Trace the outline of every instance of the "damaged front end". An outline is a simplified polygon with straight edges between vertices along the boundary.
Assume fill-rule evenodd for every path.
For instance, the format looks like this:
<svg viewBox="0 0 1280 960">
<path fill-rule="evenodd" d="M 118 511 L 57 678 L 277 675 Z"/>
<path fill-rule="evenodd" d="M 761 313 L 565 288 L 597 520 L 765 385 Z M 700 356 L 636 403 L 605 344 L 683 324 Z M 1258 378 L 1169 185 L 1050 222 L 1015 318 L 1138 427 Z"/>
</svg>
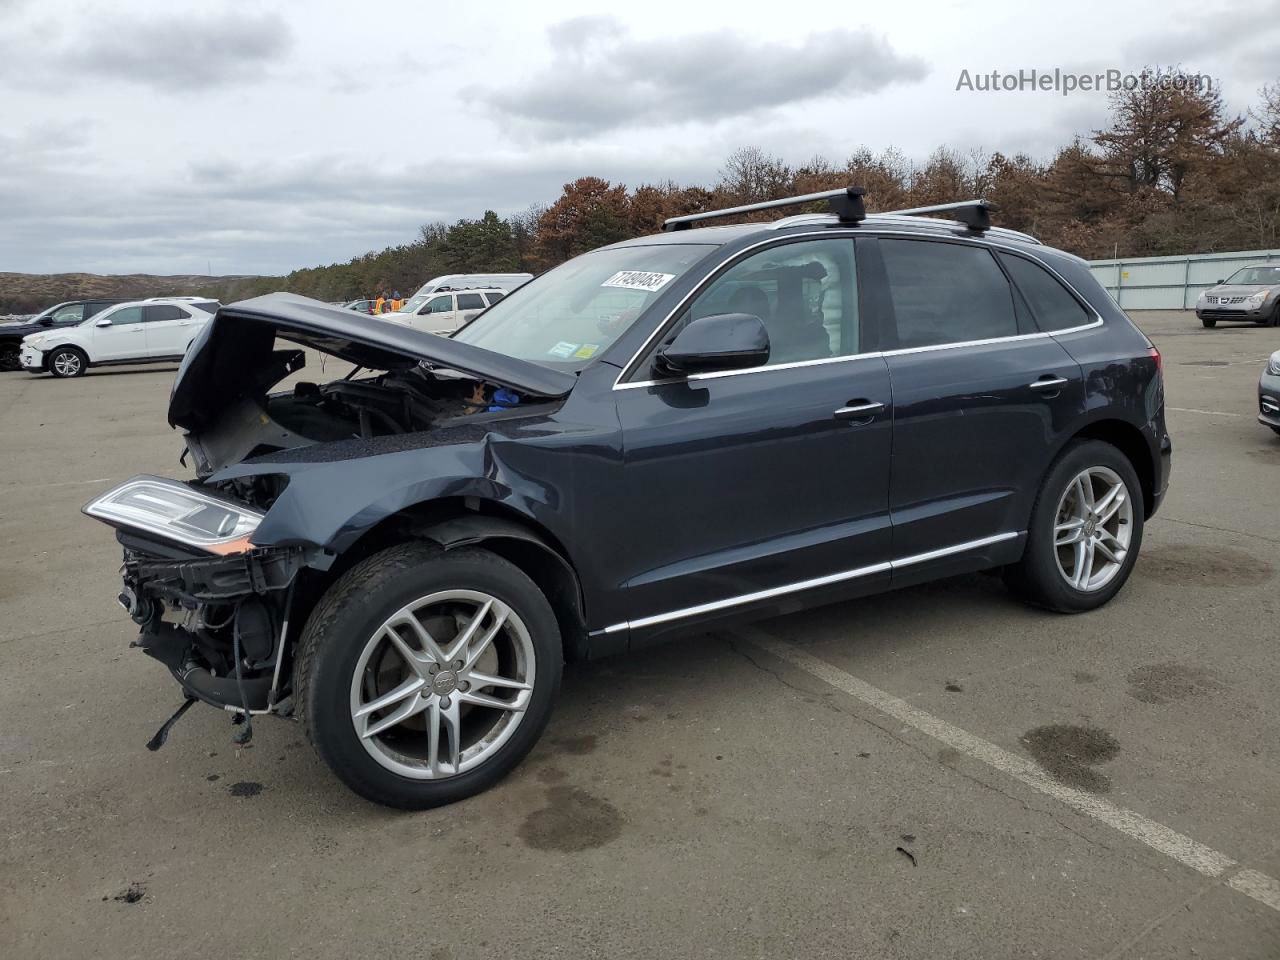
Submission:
<svg viewBox="0 0 1280 960">
<path fill-rule="evenodd" d="M 390 513 L 441 498 L 496 490 L 487 438 L 503 429 L 525 429 L 558 405 L 575 383 L 574 376 L 293 296 L 277 294 L 225 307 L 205 327 L 184 358 L 170 398 L 168 422 L 181 430 L 196 479 L 184 481 L 153 476 L 137 476 L 87 503 L 83 512 L 114 527 L 125 552 L 119 601 L 141 629 L 135 645 L 168 668 L 190 702 L 203 701 L 245 719 L 259 713 L 289 714 L 293 701 L 290 621 L 301 627 L 336 560 L 369 528 Z M 280 383 L 303 370 L 308 349 L 351 365 L 346 373 L 326 382 Z M 180 712 L 152 740 L 157 747 Z"/>
<path fill-rule="evenodd" d="M 288 713 L 290 694 L 286 669 L 289 612 L 296 575 L 307 566 L 325 570 L 334 559 L 321 548 L 301 546 L 254 546 L 249 539 L 263 515 L 248 505 L 214 495 L 178 481 L 155 477 L 137 477 L 88 503 L 85 513 L 117 527 L 124 554 L 119 602 L 141 629 L 134 644 L 166 667 L 187 696 L 236 713 Z"/>
</svg>

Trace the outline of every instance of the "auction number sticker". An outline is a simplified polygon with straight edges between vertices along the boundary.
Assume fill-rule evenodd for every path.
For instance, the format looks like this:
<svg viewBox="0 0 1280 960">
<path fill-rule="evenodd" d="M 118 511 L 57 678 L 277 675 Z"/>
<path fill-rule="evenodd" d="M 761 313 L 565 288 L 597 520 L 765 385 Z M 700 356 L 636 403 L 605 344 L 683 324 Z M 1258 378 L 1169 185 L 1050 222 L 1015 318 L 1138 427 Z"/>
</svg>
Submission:
<svg viewBox="0 0 1280 960">
<path fill-rule="evenodd" d="M 673 279 L 675 275 L 666 273 L 637 271 L 619 271 L 602 283 L 601 286 L 640 290 L 648 292 L 656 291 Z"/>
<path fill-rule="evenodd" d="M 561 358 L 568 358 L 572 356 L 575 350 L 579 349 L 579 343 L 562 342 L 558 343 L 547 351 L 549 355 Z"/>
</svg>

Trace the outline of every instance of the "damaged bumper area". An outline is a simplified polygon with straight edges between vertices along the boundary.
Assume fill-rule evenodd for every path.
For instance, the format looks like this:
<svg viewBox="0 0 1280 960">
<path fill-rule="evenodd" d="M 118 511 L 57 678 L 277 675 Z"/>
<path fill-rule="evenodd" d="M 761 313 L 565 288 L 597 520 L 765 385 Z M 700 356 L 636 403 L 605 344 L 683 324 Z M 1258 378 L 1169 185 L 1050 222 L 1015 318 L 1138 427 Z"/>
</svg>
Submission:
<svg viewBox="0 0 1280 960">
<path fill-rule="evenodd" d="M 120 602 L 142 629 L 134 644 L 166 667 L 188 696 L 229 711 L 287 713 L 290 705 L 288 657 L 288 616 L 294 581 L 303 568 L 326 563 L 321 551 L 300 547 L 255 549 L 241 554 L 222 557 L 164 557 L 150 551 L 157 548 L 123 532 L 119 536 L 125 548 Z"/>
</svg>

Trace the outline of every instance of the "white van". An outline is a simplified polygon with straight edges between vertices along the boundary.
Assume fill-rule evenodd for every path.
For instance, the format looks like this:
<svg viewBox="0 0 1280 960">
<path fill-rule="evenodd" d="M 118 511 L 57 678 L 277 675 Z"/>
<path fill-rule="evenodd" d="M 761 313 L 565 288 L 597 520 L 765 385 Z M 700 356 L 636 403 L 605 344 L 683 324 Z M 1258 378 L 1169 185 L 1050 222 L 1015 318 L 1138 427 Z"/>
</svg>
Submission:
<svg viewBox="0 0 1280 960">
<path fill-rule="evenodd" d="M 439 288 L 415 309 L 408 309 L 377 315 L 378 319 L 393 322 L 426 332 L 447 335 L 465 324 L 480 312 L 506 295 L 506 291 L 499 289 L 467 289 L 454 292 Z"/>
<path fill-rule="evenodd" d="M 532 273 L 508 273 L 506 274 L 464 274 L 440 276 L 428 281 L 403 304 L 399 312 L 409 314 L 416 314 L 434 292 L 446 290 L 455 291 L 484 289 L 510 292 L 533 278 Z"/>
</svg>

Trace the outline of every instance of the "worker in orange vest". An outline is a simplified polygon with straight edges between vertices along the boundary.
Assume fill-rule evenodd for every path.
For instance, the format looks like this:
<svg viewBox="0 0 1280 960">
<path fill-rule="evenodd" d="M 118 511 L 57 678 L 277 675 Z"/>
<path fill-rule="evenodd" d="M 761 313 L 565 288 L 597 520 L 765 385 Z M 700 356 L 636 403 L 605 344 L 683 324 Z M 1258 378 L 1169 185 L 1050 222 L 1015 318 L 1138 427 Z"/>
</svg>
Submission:
<svg viewBox="0 0 1280 960">
<path fill-rule="evenodd" d="M 374 306 L 374 315 L 381 315 L 384 311 L 385 299 L 382 293 L 379 293 Z"/>
</svg>

